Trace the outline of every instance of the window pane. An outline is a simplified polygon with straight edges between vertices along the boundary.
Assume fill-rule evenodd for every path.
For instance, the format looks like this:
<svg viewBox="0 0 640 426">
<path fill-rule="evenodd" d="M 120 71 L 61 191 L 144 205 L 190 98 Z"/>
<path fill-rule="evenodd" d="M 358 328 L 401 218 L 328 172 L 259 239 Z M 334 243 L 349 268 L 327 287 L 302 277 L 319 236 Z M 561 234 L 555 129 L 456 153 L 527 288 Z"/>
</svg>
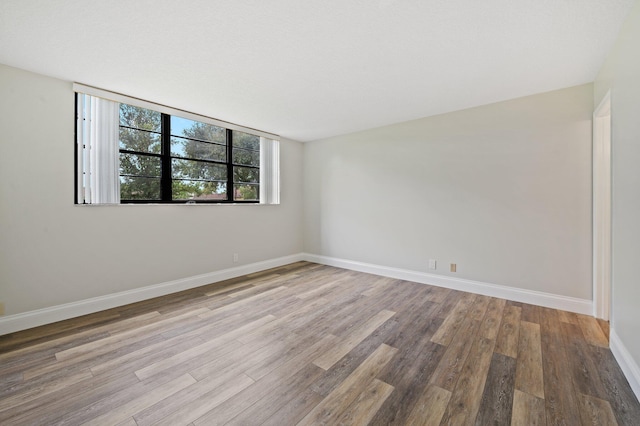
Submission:
<svg viewBox="0 0 640 426">
<path fill-rule="evenodd" d="M 256 151 L 234 148 L 233 151 L 233 163 L 238 164 L 256 166 L 256 167 L 260 165 L 260 152 Z"/>
<path fill-rule="evenodd" d="M 242 167 L 234 167 L 234 183 L 259 183 L 259 169 L 254 168 Z"/>
<path fill-rule="evenodd" d="M 122 200 L 161 200 L 161 191 L 160 178 L 132 177 L 120 176 L 121 185 L 120 190 Z"/>
<path fill-rule="evenodd" d="M 239 131 L 233 131 L 233 147 L 249 149 L 259 151 L 260 147 L 260 137 L 255 135 L 250 134 Z"/>
<path fill-rule="evenodd" d="M 227 200 L 226 186 L 226 182 L 213 182 L 186 180 L 172 180 L 172 200 L 206 200 L 211 201 Z"/>
<path fill-rule="evenodd" d="M 227 177 L 227 168 L 225 165 L 221 165 L 197 161 L 178 159 L 172 159 L 172 177 L 175 179 L 182 179 L 203 180 L 212 181 L 217 180 L 226 181 Z"/>
<path fill-rule="evenodd" d="M 154 153 L 161 154 L 161 134 L 140 130 L 131 129 L 126 127 L 120 127 L 119 134 L 119 148 L 133 151 Z"/>
<path fill-rule="evenodd" d="M 125 126 L 138 129 L 156 132 L 161 132 L 161 113 L 159 112 L 126 104 L 120 104 L 120 126 Z"/>
<path fill-rule="evenodd" d="M 243 185 L 234 184 L 234 199 L 240 201 L 258 201 L 259 197 L 259 185 L 255 184 L 241 184 Z"/>
<path fill-rule="evenodd" d="M 226 145 L 221 145 L 197 141 L 189 139 L 172 136 L 171 139 L 171 155 L 175 156 L 225 162 L 226 160 Z"/>
<path fill-rule="evenodd" d="M 226 129 L 212 125 L 175 116 L 171 116 L 171 135 L 178 136 L 182 136 L 190 138 L 222 144 L 226 144 Z"/>
<path fill-rule="evenodd" d="M 120 175 L 151 177 L 161 177 L 161 163 L 159 157 L 138 154 L 120 153 Z"/>
</svg>

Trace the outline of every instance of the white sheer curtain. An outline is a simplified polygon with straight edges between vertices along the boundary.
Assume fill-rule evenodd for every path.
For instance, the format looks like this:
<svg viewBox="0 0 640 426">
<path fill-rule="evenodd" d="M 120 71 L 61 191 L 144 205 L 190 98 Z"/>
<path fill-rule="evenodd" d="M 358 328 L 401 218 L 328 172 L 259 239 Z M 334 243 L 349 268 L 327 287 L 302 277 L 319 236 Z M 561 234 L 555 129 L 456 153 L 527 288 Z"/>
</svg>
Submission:
<svg viewBox="0 0 640 426">
<path fill-rule="evenodd" d="M 78 204 L 120 204 L 119 153 L 119 103 L 85 94 L 78 93 L 78 121 L 77 132 L 78 154 Z"/>
<path fill-rule="evenodd" d="M 260 140 L 260 204 L 280 204 L 280 189 L 279 184 L 280 180 L 279 171 L 279 141 L 261 137 Z"/>
</svg>

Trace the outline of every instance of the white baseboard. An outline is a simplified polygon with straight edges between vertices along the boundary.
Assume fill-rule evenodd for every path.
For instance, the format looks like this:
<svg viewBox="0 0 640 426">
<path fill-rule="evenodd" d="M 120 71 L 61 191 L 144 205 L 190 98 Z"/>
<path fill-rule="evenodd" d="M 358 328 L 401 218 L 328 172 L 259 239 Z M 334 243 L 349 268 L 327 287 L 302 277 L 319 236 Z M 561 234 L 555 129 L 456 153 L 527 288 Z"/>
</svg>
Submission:
<svg viewBox="0 0 640 426">
<path fill-rule="evenodd" d="M 403 269 L 389 267 L 342 259 L 312 254 L 304 253 L 303 259 L 312 262 L 399 279 L 437 286 L 494 297 L 578 313 L 592 316 L 593 310 L 593 304 L 591 300 L 582 299 L 523 289 L 470 280 L 438 275 Z"/>
<path fill-rule="evenodd" d="M 0 335 L 6 334 L 31 328 L 100 311 L 165 295 L 197 287 L 296 262 L 303 260 L 302 253 L 289 256 L 273 259 L 176 280 L 117 293 L 46 308 L 14 315 L 0 317 Z"/>
<path fill-rule="evenodd" d="M 628 381 L 637 399 L 640 400 L 640 368 L 619 337 L 616 333 L 614 329 L 610 329 L 610 349 Z"/>
<path fill-rule="evenodd" d="M 46 308 L 19 314 L 0 317 L 0 335 L 6 334 L 39 326 L 157 297 L 240 276 L 304 260 L 317 263 L 404 280 L 427 284 L 537 305 L 589 315 L 592 313 L 592 301 L 540 292 L 509 287 L 469 280 L 456 278 L 335 258 L 305 253 L 293 255 L 250 264 L 122 292 Z"/>
</svg>

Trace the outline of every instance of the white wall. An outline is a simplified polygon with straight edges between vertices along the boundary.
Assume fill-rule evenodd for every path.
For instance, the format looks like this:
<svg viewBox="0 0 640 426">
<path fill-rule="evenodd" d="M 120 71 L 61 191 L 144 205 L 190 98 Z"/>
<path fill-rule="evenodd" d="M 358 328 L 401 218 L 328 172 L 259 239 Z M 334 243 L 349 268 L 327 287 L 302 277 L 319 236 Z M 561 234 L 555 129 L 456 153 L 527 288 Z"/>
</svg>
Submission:
<svg viewBox="0 0 640 426">
<path fill-rule="evenodd" d="M 593 109 L 592 84 L 581 86 L 308 143 L 304 150 L 304 212 L 305 251 L 313 254 L 431 273 L 591 300 L 591 117 Z M 437 259 L 437 271 L 427 271 L 428 259 Z M 448 273 L 448 263 L 457 263 L 458 273 Z"/>
<path fill-rule="evenodd" d="M 611 323 L 612 329 L 629 352 L 635 363 L 637 369 L 640 364 L 640 170 L 640 1 L 635 7 L 627 19 L 615 44 L 597 78 L 594 85 L 595 104 L 599 103 L 609 89 L 611 90 L 612 132 L 612 316 Z M 636 371 L 636 394 L 640 396 L 640 369 Z"/>
<path fill-rule="evenodd" d="M 282 204 L 277 206 L 233 205 L 198 206 L 114 206 L 90 207 L 74 205 L 74 96 L 71 83 L 0 65 L 0 301 L 4 302 L 8 315 L 21 313 L 211 272 L 231 267 L 300 253 L 302 249 L 301 144 L 286 140 L 281 143 Z M 239 253 L 240 263 L 232 264 L 232 253 Z"/>
</svg>

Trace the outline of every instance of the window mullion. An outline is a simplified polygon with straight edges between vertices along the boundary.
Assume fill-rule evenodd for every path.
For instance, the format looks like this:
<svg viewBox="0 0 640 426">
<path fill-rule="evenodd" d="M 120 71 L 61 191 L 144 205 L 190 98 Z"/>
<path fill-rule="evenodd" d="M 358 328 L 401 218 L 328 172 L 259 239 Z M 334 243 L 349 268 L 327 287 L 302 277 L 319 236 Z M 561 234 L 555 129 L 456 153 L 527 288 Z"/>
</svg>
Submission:
<svg viewBox="0 0 640 426">
<path fill-rule="evenodd" d="M 232 162 L 233 154 L 232 148 L 233 150 L 232 130 L 226 128 L 227 150 L 227 198 L 230 202 L 235 200 L 234 192 L 233 175 L 233 160 Z"/>
<path fill-rule="evenodd" d="M 171 158 L 171 142 L 170 144 L 171 124 L 170 115 L 166 114 L 162 114 L 162 165 L 161 188 L 161 198 L 163 202 L 170 202 L 172 199 L 172 181 Z"/>
</svg>

